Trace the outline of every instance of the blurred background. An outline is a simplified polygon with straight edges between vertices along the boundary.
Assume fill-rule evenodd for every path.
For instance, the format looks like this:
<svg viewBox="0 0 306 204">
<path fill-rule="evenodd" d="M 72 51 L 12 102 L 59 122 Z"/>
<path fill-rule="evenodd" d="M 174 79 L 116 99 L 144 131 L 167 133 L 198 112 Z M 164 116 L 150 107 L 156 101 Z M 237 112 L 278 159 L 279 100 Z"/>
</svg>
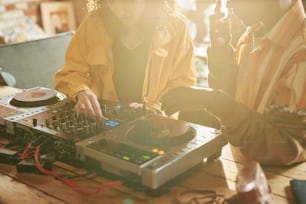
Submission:
<svg viewBox="0 0 306 204">
<path fill-rule="evenodd" d="M 57 33 L 74 31 L 78 26 L 86 13 L 86 0 L 0 0 L 0 45 L 34 40 L 58 34 Z M 208 17 L 213 12 L 215 3 L 216 0 L 176 0 L 178 6 L 182 13 L 184 13 L 188 19 L 189 28 L 194 41 L 195 49 L 195 64 L 198 75 L 198 85 L 206 87 L 207 85 L 207 74 L 208 76 L 206 50 L 209 44 Z M 226 0 L 222 0 L 223 5 L 222 10 L 227 11 L 224 7 Z M 306 0 L 302 2 L 305 4 Z"/>
</svg>

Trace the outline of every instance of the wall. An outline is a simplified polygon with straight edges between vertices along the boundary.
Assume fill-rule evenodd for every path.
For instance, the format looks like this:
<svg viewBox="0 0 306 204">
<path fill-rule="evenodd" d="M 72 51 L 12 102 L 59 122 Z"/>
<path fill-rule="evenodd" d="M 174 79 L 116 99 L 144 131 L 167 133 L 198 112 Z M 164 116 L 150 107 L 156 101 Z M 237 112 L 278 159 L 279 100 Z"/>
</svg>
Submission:
<svg viewBox="0 0 306 204">
<path fill-rule="evenodd" d="M 0 29 L 2 29 L 13 25 L 18 24 L 18 22 L 22 21 L 27 17 L 33 21 L 34 22 L 39 22 L 40 20 L 39 5 L 42 0 L 0 0 Z"/>
<path fill-rule="evenodd" d="M 42 26 L 42 22 L 40 8 L 40 3 L 46 1 L 52 1 L 50 0 L 0 0 L 0 45 L 2 36 L 2 43 L 20 42 L 29 40 L 38 39 L 46 35 L 43 31 Z M 75 16 L 76 26 L 78 26 L 86 13 L 86 0 L 71 0 L 73 3 Z"/>
<path fill-rule="evenodd" d="M 0 35 L 2 38 L 3 43 L 7 43 L 20 42 L 35 39 L 41 38 L 41 37 L 46 36 L 39 25 L 41 20 L 39 6 L 40 8 L 40 3 L 44 0 L 0 0 Z"/>
<path fill-rule="evenodd" d="M 32 21 L 37 23 L 41 26 L 40 8 L 39 10 L 40 4 L 40 3 L 48 0 L 0 0 L 0 30 L 5 27 L 7 27 L 15 24 L 23 20 L 27 17 L 29 17 Z M 73 0 L 75 11 L 76 22 L 78 26 L 79 24 L 86 13 L 86 0 Z"/>
</svg>

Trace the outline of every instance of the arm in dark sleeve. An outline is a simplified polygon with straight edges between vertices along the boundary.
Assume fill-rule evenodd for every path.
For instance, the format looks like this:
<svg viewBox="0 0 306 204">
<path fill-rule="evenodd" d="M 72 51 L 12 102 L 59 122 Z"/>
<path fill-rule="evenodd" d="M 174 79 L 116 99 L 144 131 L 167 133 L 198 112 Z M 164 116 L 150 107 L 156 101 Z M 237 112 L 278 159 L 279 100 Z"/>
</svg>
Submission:
<svg viewBox="0 0 306 204">
<path fill-rule="evenodd" d="M 250 160 L 255 160 L 265 164 L 288 165 L 300 162 L 306 161 L 306 111 L 302 110 L 294 112 L 281 108 L 274 109 L 261 114 L 248 108 L 237 102 L 223 92 L 218 92 L 214 97 L 214 103 L 206 107 L 208 110 L 219 118 L 223 126 L 223 133 L 231 144 L 240 148 L 241 152 Z"/>
<path fill-rule="evenodd" d="M 236 79 L 237 71 L 237 65 L 235 59 L 235 55 L 233 50 L 231 46 L 226 46 L 222 47 L 209 47 L 207 51 L 208 59 L 209 76 L 208 77 L 209 87 L 216 89 L 220 89 L 223 90 L 229 94 L 233 96 L 235 92 Z"/>
</svg>

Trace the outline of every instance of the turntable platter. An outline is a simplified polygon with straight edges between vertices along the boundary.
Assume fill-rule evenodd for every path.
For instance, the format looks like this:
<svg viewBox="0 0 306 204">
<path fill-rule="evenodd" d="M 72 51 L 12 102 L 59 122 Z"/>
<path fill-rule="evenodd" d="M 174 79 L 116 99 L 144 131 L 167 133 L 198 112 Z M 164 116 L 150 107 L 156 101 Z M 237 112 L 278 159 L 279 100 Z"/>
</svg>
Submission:
<svg viewBox="0 0 306 204">
<path fill-rule="evenodd" d="M 18 93 L 15 95 L 14 99 L 19 101 L 28 102 L 35 102 L 44 100 L 48 100 L 54 97 L 56 97 L 57 92 L 55 90 L 43 89 L 37 89 L 39 90 L 33 89 L 35 90 L 31 90 Z"/>
<path fill-rule="evenodd" d="M 14 96 L 10 102 L 11 105 L 19 107 L 33 107 L 40 106 L 51 105 L 59 101 L 58 92 L 54 90 L 46 88 L 35 88 L 33 89 L 25 90 L 25 91 L 18 93 Z"/>
<path fill-rule="evenodd" d="M 133 141 L 139 144 L 150 146 L 160 146 L 165 147 L 177 145 L 184 143 L 190 140 L 194 137 L 196 133 L 195 129 L 190 126 L 184 121 L 167 118 L 161 117 L 154 117 L 150 118 L 140 119 L 134 122 L 134 126 L 128 134 L 128 138 Z"/>
</svg>

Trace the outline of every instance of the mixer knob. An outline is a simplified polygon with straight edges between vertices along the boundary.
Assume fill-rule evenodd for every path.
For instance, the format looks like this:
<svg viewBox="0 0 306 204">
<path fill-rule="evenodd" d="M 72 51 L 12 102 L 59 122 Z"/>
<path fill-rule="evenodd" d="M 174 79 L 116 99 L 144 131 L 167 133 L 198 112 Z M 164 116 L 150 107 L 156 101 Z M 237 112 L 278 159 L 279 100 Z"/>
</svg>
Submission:
<svg viewBox="0 0 306 204">
<path fill-rule="evenodd" d="M 69 128 L 71 132 L 75 132 L 75 126 L 76 125 L 72 124 L 68 126 L 70 127 Z"/>
<path fill-rule="evenodd" d="M 56 130 L 58 126 L 57 121 L 53 121 L 52 124 L 53 128 Z"/>
<path fill-rule="evenodd" d="M 102 119 L 101 121 L 97 121 L 97 131 L 100 132 L 103 130 L 104 125 L 104 121 Z"/>
<path fill-rule="evenodd" d="M 83 130 L 83 128 L 82 123 L 77 123 L 77 132 L 82 132 Z"/>
<path fill-rule="evenodd" d="M 69 115 L 64 114 L 66 115 L 62 118 L 66 121 L 69 121 L 70 119 Z"/>
<path fill-rule="evenodd" d="M 65 130 L 67 129 L 67 125 L 66 122 L 62 122 L 61 125 L 62 125 L 62 129 Z"/>
<path fill-rule="evenodd" d="M 85 129 L 85 133 L 86 135 L 90 134 L 90 129 L 89 125 L 84 125 L 83 128 Z"/>
<path fill-rule="evenodd" d="M 47 119 L 46 117 L 45 122 L 46 127 L 49 127 L 50 126 L 50 122 L 48 118 Z"/>
<path fill-rule="evenodd" d="M 97 128 L 97 124 L 94 122 L 92 123 L 91 124 L 91 131 L 92 133 L 96 133 Z"/>
<path fill-rule="evenodd" d="M 32 122 L 33 126 L 36 127 L 37 125 L 37 119 L 35 117 Z"/>
<path fill-rule="evenodd" d="M 83 126 L 89 126 L 89 124 L 87 120 L 83 120 L 82 122 Z"/>
<path fill-rule="evenodd" d="M 76 111 L 71 111 L 71 117 L 76 118 L 78 117 L 78 115 Z"/>
<path fill-rule="evenodd" d="M 60 121 L 60 123 L 65 123 L 67 121 L 63 118 L 61 118 Z"/>
</svg>

